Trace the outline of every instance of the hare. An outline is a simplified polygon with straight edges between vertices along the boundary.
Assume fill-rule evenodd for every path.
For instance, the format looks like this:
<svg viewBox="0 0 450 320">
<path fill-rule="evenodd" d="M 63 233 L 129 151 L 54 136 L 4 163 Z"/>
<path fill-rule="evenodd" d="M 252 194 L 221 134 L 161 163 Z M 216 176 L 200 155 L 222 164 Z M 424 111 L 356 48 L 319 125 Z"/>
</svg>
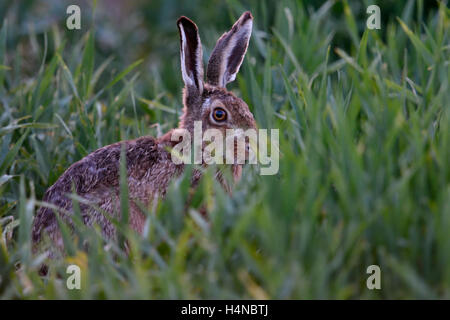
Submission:
<svg viewBox="0 0 450 320">
<path fill-rule="evenodd" d="M 37 247 L 45 234 L 51 241 L 51 246 L 60 249 L 64 247 L 56 214 L 73 229 L 72 212 L 72 201 L 69 195 L 73 192 L 96 206 L 82 202 L 80 207 L 83 223 L 89 226 L 96 224 L 101 227 L 102 235 L 106 238 L 112 238 L 116 235 L 113 223 L 103 214 L 106 212 L 115 218 L 120 218 L 119 173 L 119 167 L 121 148 L 125 149 L 129 195 L 129 225 L 135 231 L 142 233 L 146 217 L 138 204 L 148 206 L 159 198 L 163 198 L 171 180 L 183 173 L 184 164 L 175 164 L 168 149 L 178 143 L 171 138 L 176 129 L 172 129 L 158 139 L 148 136 L 132 140 L 119 142 L 100 148 L 69 167 L 45 193 L 43 200 L 61 209 L 57 213 L 51 207 L 40 207 L 33 222 L 32 231 L 33 248 Z M 234 80 L 245 56 L 251 35 L 253 18 L 250 12 L 244 12 L 231 29 L 218 39 L 209 59 L 205 82 L 202 58 L 202 47 L 196 23 L 183 16 L 177 21 L 180 37 L 181 71 L 185 87 L 183 91 L 183 111 L 178 128 L 186 129 L 192 134 L 195 121 L 201 121 L 203 130 L 214 128 L 224 131 L 229 128 L 256 129 L 255 120 L 246 103 L 232 93 L 226 90 L 226 84 Z M 242 165 L 230 164 L 235 182 L 240 178 Z M 194 172 L 191 181 L 194 185 L 202 173 Z"/>
</svg>

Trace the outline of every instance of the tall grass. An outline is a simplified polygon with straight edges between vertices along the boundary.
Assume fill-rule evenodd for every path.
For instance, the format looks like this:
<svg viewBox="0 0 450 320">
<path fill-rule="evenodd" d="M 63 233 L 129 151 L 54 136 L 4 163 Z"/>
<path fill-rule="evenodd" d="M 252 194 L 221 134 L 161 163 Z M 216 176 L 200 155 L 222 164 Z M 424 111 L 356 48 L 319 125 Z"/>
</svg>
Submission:
<svg viewBox="0 0 450 320">
<path fill-rule="evenodd" d="M 87 228 L 78 220 L 75 235 L 65 234 L 67 257 L 50 262 L 50 276 L 42 278 L 36 273 L 44 257 L 31 255 L 30 232 L 33 216 L 40 205 L 43 193 L 71 163 L 106 144 L 147 134 L 157 136 L 176 125 L 181 108 L 179 68 L 175 20 L 170 23 L 166 50 L 159 58 L 149 55 L 146 63 L 139 55 L 132 60 L 117 47 L 107 57 L 101 41 L 104 23 L 96 19 L 75 35 L 64 29 L 64 22 L 49 24 L 46 30 L 17 33 L 18 27 L 5 19 L 0 32 L 0 298 L 90 299 L 97 298 L 217 298 L 298 299 L 321 298 L 450 298 L 450 218 L 449 9 L 444 1 L 427 11 L 423 1 L 408 1 L 395 14 L 381 10 L 383 18 L 382 30 L 365 30 L 365 3 L 324 1 L 319 8 L 297 1 L 239 3 L 231 0 L 222 4 L 227 13 L 216 27 L 213 15 L 207 24 L 198 22 L 207 56 L 219 34 L 245 9 L 253 11 L 255 22 L 250 48 L 233 90 L 247 102 L 261 128 L 280 129 L 280 172 L 273 176 L 260 176 L 255 168 L 249 165 L 230 199 L 208 173 L 202 181 L 186 214 L 184 206 L 189 195 L 189 172 L 171 184 L 166 200 L 148 211 L 143 237 L 130 232 L 123 220 L 116 222 L 120 235 L 128 239 L 129 255 L 120 243 L 105 243 L 98 229 Z M 82 290 L 66 289 L 66 266 L 75 263 L 82 268 Z M 367 290 L 367 267 L 374 264 L 381 266 L 381 290 Z M 196 21 L 196 12 L 203 17 L 216 10 L 199 6 L 190 16 Z M 211 213 L 207 221 L 199 212 L 200 205 L 206 205 Z M 122 175 L 122 198 L 128 192 Z M 122 204 L 122 216 L 127 217 L 128 208 Z M 88 253 L 82 249 L 85 240 L 89 243 Z"/>
</svg>

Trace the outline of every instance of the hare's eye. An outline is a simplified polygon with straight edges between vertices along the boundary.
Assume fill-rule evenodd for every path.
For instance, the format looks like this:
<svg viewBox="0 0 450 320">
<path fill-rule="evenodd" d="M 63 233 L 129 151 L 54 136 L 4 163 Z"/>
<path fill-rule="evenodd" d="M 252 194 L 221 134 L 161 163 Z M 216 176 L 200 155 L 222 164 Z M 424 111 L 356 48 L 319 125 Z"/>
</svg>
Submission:
<svg viewBox="0 0 450 320">
<path fill-rule="evenodd" d="M 227 114 L 225 110 L 221 108 L 215 108 L 213 112 L 213 116 L 214 120 L 218 122 L 222 122 L 226 120 L 227 116 Z"/>
</svg>

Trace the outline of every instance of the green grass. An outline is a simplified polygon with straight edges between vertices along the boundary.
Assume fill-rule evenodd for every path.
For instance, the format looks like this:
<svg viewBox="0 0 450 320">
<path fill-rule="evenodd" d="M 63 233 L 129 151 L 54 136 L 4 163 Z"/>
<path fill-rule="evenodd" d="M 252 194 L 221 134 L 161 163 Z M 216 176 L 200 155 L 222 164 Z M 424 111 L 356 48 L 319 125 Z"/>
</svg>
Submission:
<svg viewBox="0 0 450 320">
<path fill-rule="evenodd" d="M 202 6 L 202 1 L 191 2 L 196 8 L 173 8 L 155 1 L 154 7 L 138 2 L 143 14 L 163 17 L 153 23 L 145 21 L 137 27 L 124 24 L 109 43 L 107 31 L 116 28 L 106 19 L 99 0 L 95 20 L 85 18 L 82 31 L 65 30 L 65 7 L 61 5 L 58 20 L 44 19 L 34 5 L 5 3 L 0 39 L 0 298 L 89 299 L 122 298 L 222 298 L 323 299 L 450 298 L 450 85 L 449 9 L 444 1 L 429 9 L 422 0 L 381 4 L 382 30 L 365 30 L 365 6 L 358 1 L 326 2 L 320 7 L 287 0 L 278 3 L 229 1 Z M 247 8 L 256 18 L 249 51 L 237 79 L 231 88 L 248 103 L 260 127 L 280 129 L 280 174 L 260 177 L 256 168 L 248 166 L 231 199 L 208 174 L 195 194 L 192 207 L 185 213 L 184 204 L 189 194 L 189 172 L 171 185 L 166 200 L 147 212 L 147 225 L 142 238 L 128 230 L 123 221 L 116 221 L 121 235 L 130 241 L 130 256 L 119 243 L 104 244 L 97 229 L 87 229 L 78 221 L 74 239 L 66 235 L 67 258 L 51 262 L 51 275 L 43 279 L 36 274 L 43 257 L 30 255 L 30 232 L 32 220 L 46 189 L 74 162 L 103 145 L 148 134 L 157 136 L 176 125 L 181 108 L 181 80 L 175 19 L 185 13 L 198 23 L 207 56 L 216 39 Z M 82 268 L 82 290 L 67 290 L 65 284 L 67 264 L 76 263 Z M 381 290 L 366 289 L 367 267 L 373 263 L 381 267 Z M 144 44 L 130 30 L 152 30 Z M 208 222 L 197 211 L 204 203 L 211 211 Z M 90 252 L 82 251 L 82 241 L 89 241 Z M 217 18 L 217 5 L 225 14 Z M 29 19 L 34 27 L 25 27 Z M 122 180 L 122 192 L 128 192 Z M 128 208 L 121 206 L 126 216 Z"/>
</svg>

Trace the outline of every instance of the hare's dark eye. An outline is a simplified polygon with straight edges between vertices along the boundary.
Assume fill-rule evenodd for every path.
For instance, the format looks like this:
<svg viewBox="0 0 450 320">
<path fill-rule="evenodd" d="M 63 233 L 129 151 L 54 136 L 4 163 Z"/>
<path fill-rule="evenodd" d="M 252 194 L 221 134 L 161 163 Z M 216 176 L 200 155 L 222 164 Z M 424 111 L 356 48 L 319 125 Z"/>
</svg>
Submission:
<svg viewBox="0 0 450 320">
<path fill-rule="evenodd" d="M 222 122 L 226 120 L 227 118 L 227 112 L 223 109 L 218 107 L 213 110 L 213 116 L 214 120 L 218 122 Z"/>
</svg>

